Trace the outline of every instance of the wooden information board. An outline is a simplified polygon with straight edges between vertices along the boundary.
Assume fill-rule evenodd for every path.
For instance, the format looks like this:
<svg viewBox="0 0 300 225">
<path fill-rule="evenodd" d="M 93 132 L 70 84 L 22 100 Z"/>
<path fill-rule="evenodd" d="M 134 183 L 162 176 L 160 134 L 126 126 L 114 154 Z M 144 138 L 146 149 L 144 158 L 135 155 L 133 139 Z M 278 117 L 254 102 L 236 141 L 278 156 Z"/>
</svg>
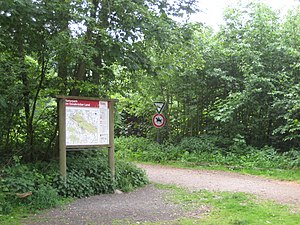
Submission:
<svg viewBox="0 0 300 225">
<path fill-rule="evenodd" d="M 74 96 L 57 96 L 59 113 L 59 146 L 60 172 L 63 177 L 66 177 L 66 151 L 93 149 L 99 147 L 108 147 L 108 161 L 112 174 L 113 178 L 115 174 L 114 149 L 114 104 L 119 100 L 113 99 L 106 99 L 90 98 Z"/>
</svg>

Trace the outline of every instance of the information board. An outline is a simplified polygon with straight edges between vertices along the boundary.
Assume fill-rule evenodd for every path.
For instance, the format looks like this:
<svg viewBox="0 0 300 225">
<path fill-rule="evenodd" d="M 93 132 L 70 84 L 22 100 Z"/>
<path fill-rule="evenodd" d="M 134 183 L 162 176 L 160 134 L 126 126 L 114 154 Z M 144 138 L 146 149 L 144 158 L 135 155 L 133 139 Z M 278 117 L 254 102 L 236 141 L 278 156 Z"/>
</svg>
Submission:
<svg viewBox="0 0 300 225">
<path fill-rule="evenodd" d="M 86 146 L 109 145 L 109 102 L 105 101 L 93 100 L 69 99 L 67 97 L 65 101 L 66 123 L 66 146 Z"/>
</svg>

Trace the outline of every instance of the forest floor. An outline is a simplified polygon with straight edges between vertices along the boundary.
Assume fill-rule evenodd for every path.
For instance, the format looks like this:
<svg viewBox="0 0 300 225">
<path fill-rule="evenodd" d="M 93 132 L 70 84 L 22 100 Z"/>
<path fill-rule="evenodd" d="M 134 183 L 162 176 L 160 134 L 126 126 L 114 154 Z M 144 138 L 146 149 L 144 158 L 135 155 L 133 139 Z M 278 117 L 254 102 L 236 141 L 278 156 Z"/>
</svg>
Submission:
<svg viewBox="0 0 300 225">
<path fill-rule="evenodd" d="M 202 208 L 197 212 L 186 212 L 178 205 L 168 202 L 165 197 L 168 191 L 159 189 L 153 185 L 149 185 L 133 192 L 120 194 L 114 194 L 100 195 L 77 200 L 69 205 L 59 208 L 25 219 L 22 224 L 34 225 L 39 224 L 72 224 L 70 225 L 89 224 L 138 224 L 146 222 L 159 222 L 160 225 L 165 221 L 173 220 L 182 217 L 187 217 L 207 212 L 209 209 Z M 192 191 L 198 190 L 242 192 L 254 194 L 265 199 L 273 200 L 278 203 L 290 205 L 293 209 L 300 209 L 300 183 L 280 181 L 254 176 L 221 171 L 210 171 L 204 170 L 182 169 L 158 165 L 145 165 L 139 164 L 138 166 L 146 171 L 150 181 L 154 183 L 165 184 L 174 184 L 178 186 L 186 188 Z"/>
</svg>

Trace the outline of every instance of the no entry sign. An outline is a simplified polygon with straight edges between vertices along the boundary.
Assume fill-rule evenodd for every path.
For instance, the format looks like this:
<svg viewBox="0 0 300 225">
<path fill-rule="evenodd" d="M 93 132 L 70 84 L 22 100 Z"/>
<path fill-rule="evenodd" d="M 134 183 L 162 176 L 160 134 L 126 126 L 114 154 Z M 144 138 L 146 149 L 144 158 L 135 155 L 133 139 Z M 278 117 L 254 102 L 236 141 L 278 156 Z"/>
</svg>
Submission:
<svg viewBox="0 0 300 225">
<path fill-rule="evenodd" d="M 157 128 L 160 128 L 164 126 L 166 122 L 166 119 L 164 115 L 162 114 L 155 114 L 152 119 L 152 121 L 153 125 Z"/>
</svg>

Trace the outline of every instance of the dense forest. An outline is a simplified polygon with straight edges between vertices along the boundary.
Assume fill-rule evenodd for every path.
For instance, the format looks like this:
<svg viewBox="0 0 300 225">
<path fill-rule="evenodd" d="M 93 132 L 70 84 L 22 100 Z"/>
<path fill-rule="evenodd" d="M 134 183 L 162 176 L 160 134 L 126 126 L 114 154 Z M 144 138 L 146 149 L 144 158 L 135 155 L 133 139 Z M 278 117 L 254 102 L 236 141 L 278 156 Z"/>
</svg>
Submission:
<svg viewBox="0 0 300 225">
<path fill-rule="evenodd" d="M 300 7 L 292 9 L 282 18 L 279 13 L 261 3 L 242 4 L 235 8 L 228 8 L 224 15 L 224 24 L 216 31 L 202 23 L 191 23 L 186 19 L 196 11 L 195 0 L 64 0 L 9 0 L 0 2 L 0 151 L 2 164 L 14 156 L 21 156 L 27 161 L 45 160 L 57 157 L 58 136 L 56 95 L 83 96 L 120 99 L 116 109 L 116 136 L 138 136 L 156 140 L 157 130 L 151 125 L 151 119 L 155 112 L 154 101 L 165 101 L 166 106 L 163 112 L 167 119 L 167 124 L 160 130 L 161 142 L 179 143 L 184 137 L 220 137 L 224 144 L 237 140 L 258 148 L 270 146 L 280 152 L 299 151 L 300 135 Z M 174 21 L 175 17 L 181 17 L 182 22 Z"/>
</svg>

